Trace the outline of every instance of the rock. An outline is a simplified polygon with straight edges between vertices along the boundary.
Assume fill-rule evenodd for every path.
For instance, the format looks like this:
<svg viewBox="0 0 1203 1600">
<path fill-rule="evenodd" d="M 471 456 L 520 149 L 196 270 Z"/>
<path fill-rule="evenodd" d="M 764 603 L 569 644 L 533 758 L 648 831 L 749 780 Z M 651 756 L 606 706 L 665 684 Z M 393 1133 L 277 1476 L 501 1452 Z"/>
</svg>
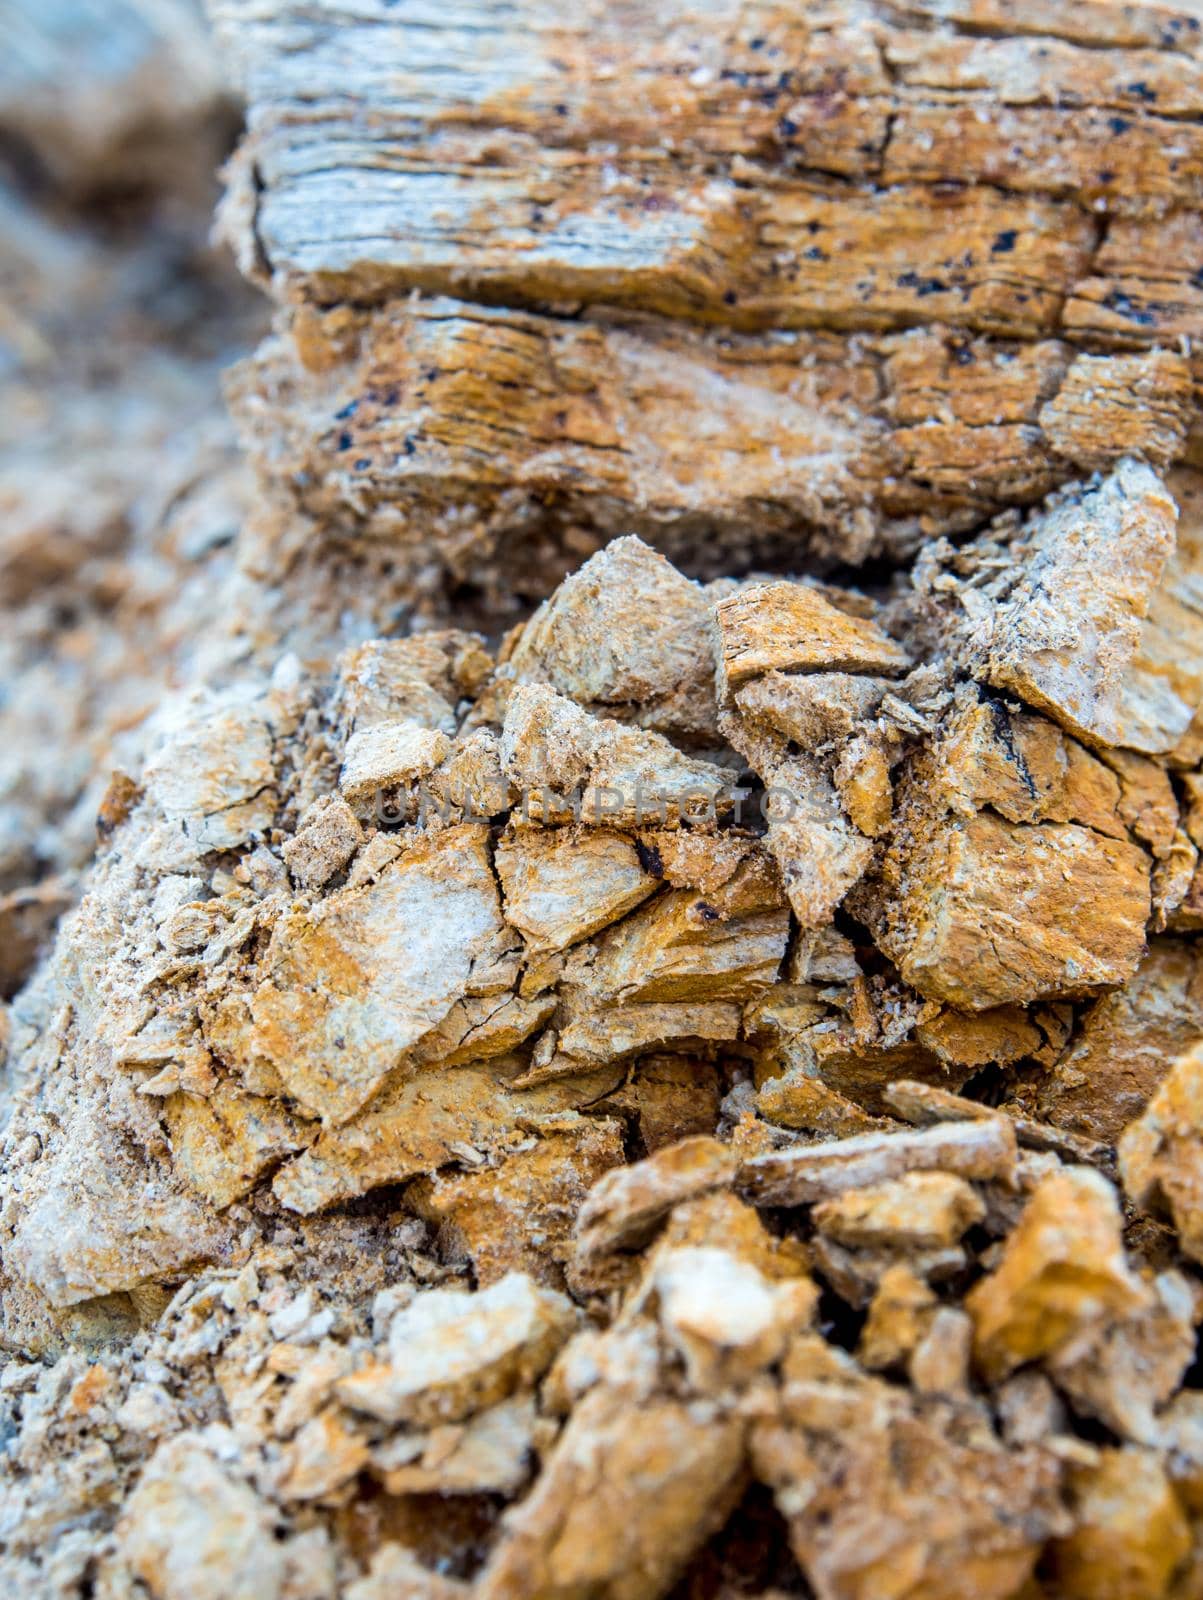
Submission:
<svg viewBox="0 0 1203 1600">
<path fill-rule="evenodd" d="M 178 824 L 200 850 L 235 847 L 269 825 L 275 813 L 274 770 L 271 730 L 263 710 L 251 703 L 182 707 L 169 722 L 162 743 L 145 770 L 145 788 L 171 822 Z"/>
<path fill-rule="evenodd" d="M 418 843 L 370 885 L 335 892 L 314 911 L 296 909 L 277 924 L 268 961 L 269 979 L 259 987 L 252 1004 L 256 1049 L 272 1062 L 290 1092 L 308 1109 L 338 1123 L 359 1110 L 422 1035 L 439 1022 L 465 990 L 473 966 L 502 930 L 499 901 L 483 828 L 467 824 Z M 396 927 L 421 927 L 422 942 L 389 940 Z"/>
<path fill-rule="evenodd" d="M 882 943 L 897 956 L 902 975 L 923 994 L 971 1011 L 1051 996 L 1076 995 L 1130 978 L 1143 956 L 1150 903 L 1148 859 L 1138 847 L 1068 823 L 1017 827 L 985 811 L 966 821 L 943 824 L 906 857 L 905 897 L 893 908 L 893 921 Z"/>
<path fill-rule="evenodd" d="M 229 1474 L 197 1434 L 182 1433 L 158 1446 L 129 1501 L 118 1534 L 121 1551 L 135 1574 L 158 1600 L 273 1600 L 283 1592 L 284 1552 L 270 1536 L 271 1511 L 249 1486 Z"/>
<path fill-rule="evenodd" d="M 314 802 L 301 819 L 296 833 L 283 845 L 282 855 L 295 880 L 306 888 L 321 888 L 333 876 L 344 869 L 365 840 L 364 832 L 350 807 L 338 797 L 324 796 Z"/>
<path fill-rule="evenodd" d="M 729 1150 L 712 1138 L 699 1136 L 668 1146 L 640 1162 L 612 1171 L 594 1186 L 576 1218 L 577 1253 L 585 1258 L 646 1242 L 674 1206 L 696 1196 L 729 1185 L 735 1172 L 735 1161 Z"/>
<path fill-rule="evenodd" d="M 1097 489 L 1050 512 L 1026 533 L 1021 580 L 993 618 L 992 632 L 981 648 L 988 682 L 1013 693 L 1088 742 L 1123 746 L 1129 739 L 1125 677 L 1140 648 L 1141 627 L 1174 546 L 1177 507 L 1149 467 L 1126 461 Z"/>
<path fill-rule="evenodd" d="M 450 753 L 450 742 L 443 732 L 407 722 L 379 722 L 357 729 L 348 740 L 340 778 L 340 791 L 351 806 L 367 807 L 390 790 L 407 786 L 430 774 Z"/>
<path fill-rule="evenodd" d="M 1040 1090 L 1040 1113 L 1052 1122 L 1088 1137 L 1114 1144 L 1126 1124 L 1138 1116 L 1166 1074 L 1168 1064 L 1190 1047 L 1203 1029 L 1203 977 L 1193 948 L 1187 941 L 1159 938 L 1150 941 L 1147 955 L 1127 984 L 1088 1006 L 1074 1038 L 1057 1059 L 1051 1080 Z"/>
<path fill-rule="evenodd" d="M 366 1442 L 347 1425 L 336 1408 L 328 1408 L 304 1424 L 287 1448 L 284 1459 L 285 1473 L 278 1492 L 285 1501 L 308 1501 L 333 1495 L 354 1477 L 368 1462 L 369 1452 Z"/>
<path fill-rule="evenodd" d="M 1125 1191 L 1133 1203 L 1146 1209 L 1160 1201 L 1168 1207 L 1185 1253 L 1197 1261 L 1203 1249 L 1203 1121 L 1200 1110 L 1200 1096 L 1203 1091 L 1203 1052 L 1197 1046 L 1178 1058 L 1140 1116 L 1125 1129 L 1119 1141 L 1118 1156 Z"/>
<path fill-rule="evenodd" d="M 688 757 L 657 732 L 624 727 L 614 719 L 595 717 L 543 685 L 521 685 L 511 694 L 502 734 L 501 757 L 509 780 L 517 790 L 520 817 L 543 823 L 573 821 L 596 826 L 656 827 L 688 821 L 713 825 L 731 787 L 730 773 L 714 764 Z"/>
<path fill-rule="evenodd" d="M 540 1431 L 533 1397 L 526 1395 L 506 1400 L 460 1424 L 443 1424 L 424 1435 L 402 1434 L 376 1448 L 372 1463 L 390 1494 L 436 1494 L 491 1493 L 511 1496 L 521 1490 L 530 1476 L 531 1457 Z"/>
<path fill-rule="evenodd" d="M 986 1209 L 968 1182 L 952 1173 L 939 1171 L 912 1171 L 893 1181 L 853 1190 L 816 1205 L 812 1220 L 819 1231 L 847 1246 L 874 1248 L 893 1246 L 906 1250 L 936 1249 L 954 1244 L 969 1227 L 983 1219 Z"/>
<path fill-rule="evenodd" d="M 538 1283 L 560 1288 L 574 1254 L 573 1233 L 590 1189 L 625 1161 L 621 1124 L 613 1118 L 565 1113 L 559 1121 L 552 1113 L 536 1140 L 525 1139 L 493 1164 L 465 1172 L 446 1170 L 413 1182 L 407 1195 L 416 1213 L 437 1226 L 440 1252 L 447 1260 L 470 1262 L 477 1285 L 486 1286 L 513 1270 L 529 1273 Z"/>
<path fill-rule="evenodd" d="M 515 682 L 545 683 L 594 712 L 622 717 L 668 734 L 707 735 L 714 729 L 714 665 L 709 628 L 709 609 L 704 592 L 640 539 L 627 537 L 614 540 L 568 578 L 527 624 L 505 663 Z"/>
<path fill-rule="evenodd" d="M 206 1096 L 178 1093 L 169 1097 L 167 1114 L 176 1165 L 193 1188 L 220 1209 L 247 1193 L 263 1174 L 311 1142 L 316 1130 L 289 1114 L 278 1100 L 246 1093 L 226 1081 Z"/>
<path fill-rule="evenodd" d="M 964 1302 L 974 1321 L 974 1355 L 979 1368 L 991 1379 L 1003 1378 L 1021 1364 L 1055 1355 L 1089 1329 L 1098 1329 L 1147 1307 L 1151 1294 L 1126 1264 L 1119 1209 L 1112 1188 L 1097 1172 L 1081 1167 L 1052 1172 L 1037 1185 L 1005 1247 L 999 1267 L 971 1289 Z"/>
<path fill-rule="evenodd" d="M 526 1275 L 513 1273 L 474 1296 L 455 1290 L 430 1290 L 392 1321 L 390 1332 L 390 1361 L 370 1366 L 336 1383 L 336 1392 L 346 1405 L 389 1422 L 408 1422 L 421 1427 L 460 1420 L 493 1405 L 538 1380 L 573 1327 L 572 1305 L 561 1295 L 536 1287 Z"/>
<path fill-rule="evenodd" d="M 732 1386 L 743 1384 L 780 1358 L 790 1336 L 809 1321 L 817 1299 L 816 1287 L 804 1278 L 771 1285 L 754 1266 L 717 1247 L 678 1247 L 657 1252 L 652 1269 L 650 1287 L 658 1299 L 660 1321 L 670 1341 L 681 1353 L 691 1387 L 704 1394 L 718 1394 Z"/>
<path fill-rule="evenodd" d="M 969 1443 L 942 1429 L 936 1415 L 922 1416 L 889 1399 L 889 1388 L 859 1372 L 850 1360 L 846 1371 L 812 1359 L 801 1344 L 781 1423 L 761 1424 L 753 1438 L 754 1470 L 774 1488 L 777 1505 L 789 1523 L 791 1548 L 816 1593 L 866 1595 L 887 1592 L 971 1593 L 1001 1600 L 1017 1592 L 1031 1572 L 1045 1536 L 1066 1526 L 1057 1495 L 1059 1470 L 1051 1458 L 1036 1450 L 1002 1451 L 987 1436 Z M 962 1492 L 967 1481 L 976 1485 L 972 1497 Z"/>
<path fill-rule="evenodd" d="M 251 334 L 206 246 L 208 168 L 233 129 L 205 46 L 175 0 L 115 5 L 104 41 L 57 0 L 14 22 L 0 73 L 0 138 L 16 159 L 0 201 L 0 399 L 7 424 L 0 552 L 0 938 L 4 1072 L 0 1087 L 0 1592 L 46 1596 L 246 1592 L 287 1600 L 793 1594 L 860 1600 L 1197 1590 L 1203 1427 L 1193 1396 L 1195 1115 L 1192 935 L 1203 925 L 1203 675 L 1198 450 L 1203 79 L 1197 21 L 1182 4 L 773 8 L 564 13 L 544 7 L 212 4 L 248 107 L 220 227 L 277 307 L 271 334 L 227 384 L 248 462 L 215 415 L 216 365 Z M 1128 1209 L 1109 1186 L 1119 1140 Z"/>
<path fill-rule="evenodd" d="M 947 1123 L 919 1131 L 870 1133 L 824 1144 L 788 1148 L 778 1153 L 750 1157 L 739 1169 L 736 1183 L 744 1193 L 761 1205 L 799 1205 L 825 1201 L 917 1172 L 939 1171 L 968 1178 L 1013 1181 L 1015 1162 L 1014 1134 L 999 1120 Z"/>
<path fill-rule="evenodd" d="M 1058 1385 L 1078 1411 L 1099 1419 L 1119 1436 L 1134 1443 L 1152 1446 L 1161 1438 L 1161 1425 L 1154 1414 L 1178 1387 L 1196 1352 L 1195 1309 L 1191 1286 L 1183 1275 L 1170 1269 L 1154 1279 L 1152 1302 L 1126 1319 L 1090 1330 L 1051 1363 Z"/>
<path fill-rule="evenodd" d="M 1078 1468 L 1070 1476 L 1076 1527 L 1072 1534 L 1053 1543 L 1051 1567 L 1065 1594 L 1087 1600 L 1153 1600 L 1168 1593 L 1171 1577 L 1191 1549 L 1191 1532 L 1181 1505 L 1158 1460 L 1146 1451 L 1130 1447 L 1101 1451 L 1097 1465 Z"/>
<path fill-rule="evenodd" d="M 495 860 L 503 891 L 505 918 L 523 934 L 531 951 L 542 953 L 562 949 L 617 921 L 655 891 L 658 881 L 646 871 L 634 843 L 626 836 L 597 829 L 578 834 L 572 830 L 523 829 L 498 844 Z"/>
<path fill-rule="evenodd" d="M 477 1581 L 482 1600 L 507 1600 L 535 1595 L 562 1600 L 588 1589 L 595 1594 L 649 1600 L 668 1591 L 693 1554 L 720 1525 L 738 1496 L 744 1456 L 744 1424 L 710 1404 L 663 1398 L 642 1401 L 601 1386 L 577 1404 L 536 1485 L 509 1522 Z"/>
<path fill-rule="evenodd" d="M 714 614 L 718 648 L 717 689 L 723 704 L 747 681 L 771 672 L 849 672 L 887 675 L 902 671 L 910 664 L 904 651 L 870 622 L 837 609 L 816 590 L 801 584 L 779 582 L 747 588 L 717 603 Z"/>
</svg>

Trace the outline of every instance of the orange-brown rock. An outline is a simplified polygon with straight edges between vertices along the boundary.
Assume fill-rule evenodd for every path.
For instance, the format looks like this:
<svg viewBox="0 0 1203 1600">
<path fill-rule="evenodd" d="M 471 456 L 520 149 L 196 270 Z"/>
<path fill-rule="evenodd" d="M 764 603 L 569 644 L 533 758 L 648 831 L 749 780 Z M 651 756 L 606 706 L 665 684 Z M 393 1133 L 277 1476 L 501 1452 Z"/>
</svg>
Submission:
<svg viewBox="0 0 1203 1600">
<path fill-rule="evenodd" d="M 1125 1129 L 1119 1141 L 1119 1162 L 1125 1190 L 1134 1203 L 1146 1209 L 1160 1204 L 1168 1208 L 1184 1252 L 1197 1261 L 1203 1249 L 1203 1059 L 1197 1045 L 1176 1060 L 1138 1118 Z"/>
<path fill-rule="evenodd" d="M 1196 1403 L 1200 1170 L 1194 935 L 1203 925 L 1203 557 L 1199 428 L 1203 29 L 1185 2 L 846 0 L 793 9 L 720 0 L 704 11 L 546 6 L 209 2 L 249 104 L 221 227 L 277 306 L 274 331 L 228 384 L 249 470 L 210 438 L 192 347 L 233 343 L 200 245 L 187 157 L 223 119 L 189 0 L 116 0 L 104 42 L 53 0 L 13 26 L 0 76 L 0 398 L 14 427 L 0 524 L 0 976 L 0 1591 L 52 1600 L 263 1596 L 265 1600 L 796 1600 L 1015 1600 L 1194 1595 L 1203 1566 L 1203 1411 Z M 122 105 L 97 88 L 121 54 Z"/>
<path fill-rule="evenodd" d="M 1090 1327 L 1126 1316 L 1148 1304 L 1150 1294 L 1125 1261 L 1118 1204 L 1113 1190 L 1099 1174 L 1085 1167 L 1052 1172 L 1036 1186 L 994 1272 L 974 1286 L 966 1298 L 966 1306 L 973 1318 L 975 1358 L 987 1377 L 1003 1378 L 1019 1366 L 1055 1353 Z"/>
</svg>

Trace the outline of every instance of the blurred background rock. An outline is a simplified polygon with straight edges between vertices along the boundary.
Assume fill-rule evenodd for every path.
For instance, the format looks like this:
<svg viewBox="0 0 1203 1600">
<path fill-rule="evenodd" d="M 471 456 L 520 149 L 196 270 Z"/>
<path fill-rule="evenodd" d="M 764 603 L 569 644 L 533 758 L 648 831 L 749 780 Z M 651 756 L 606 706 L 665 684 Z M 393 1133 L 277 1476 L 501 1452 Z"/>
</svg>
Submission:
<svg viewBox="0 0 1203 1600">
<path fill-rule="evenodd" d="M 0 429 L 0 997 L 14 993 L 75 890 L 75 875 L 91 854 L 98 808 L 112 768 L 136 760 L 140 726 L 166 690 L 187 679 L 206 645 L 205 617 L 216 609 L 250 491 L 221 398 L 221 371 L 258 340 L 268 321 L 263 304 L 210 236 L 221 167 L 241 123 L 198 4 L 178 0 L 0 0 Z"/>
</svg>

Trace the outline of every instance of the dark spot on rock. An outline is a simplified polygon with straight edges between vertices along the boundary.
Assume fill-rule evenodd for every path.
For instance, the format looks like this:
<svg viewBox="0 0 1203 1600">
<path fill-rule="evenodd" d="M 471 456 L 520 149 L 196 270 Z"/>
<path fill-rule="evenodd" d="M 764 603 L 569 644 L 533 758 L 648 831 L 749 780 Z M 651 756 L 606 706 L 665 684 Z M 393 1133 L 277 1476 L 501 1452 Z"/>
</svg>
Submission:
<svg viewBox="0 0 1203 1600">
<path fill-rule="evenodd" d="M 991 247 L 991 255 L 998 255 L 1010 253 L 1014 248 L 1019 231 L 1013 229 L 1001 230 L 996 236 Z"/>
<path fill-rule="evenodd" d="M 1103 299 L 1103 306 L 1139 326 L 1154 326 L 1155 318 L 1151 312 L 1135 306 L 1128 295 L 1118 290 L 1114 290 Z"/>
<path fill-rule="evenodd" d="M 661 853 L 657 847 L 648 845 L 637 839 L 635 845 L 640 864 L 644 871 L 655 877 L 664 878 L 664 868 Z"/>
<path fill-rule="evenodd" d="M 949 285 L 945 280 L 935 277 L 923 277 L 912 270 L 900 275 L 897 281 L 899 287 L 913 289 L 920 298 L 948 291 Z"/>
</svg>

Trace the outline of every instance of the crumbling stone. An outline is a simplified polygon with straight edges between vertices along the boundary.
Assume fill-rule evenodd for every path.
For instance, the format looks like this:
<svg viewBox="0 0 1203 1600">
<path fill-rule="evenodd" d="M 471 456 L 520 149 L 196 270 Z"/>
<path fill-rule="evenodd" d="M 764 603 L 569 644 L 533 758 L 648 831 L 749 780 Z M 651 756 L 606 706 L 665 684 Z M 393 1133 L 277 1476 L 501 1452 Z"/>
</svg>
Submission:
<svg viewBox="0 0 1203 1600">
<path fill-rule="evenodd" d="M 90 267 L 55 257 L 61 221 L 105 172 L 175 205 L 159 161 L 140 166 L 114 131 L 170 122 L 145 85 L 83 151 L 73 83 L 59 141 L 45 96 L 0 90 L 0 134 L 31 162 L 4 200 L 5 335 L 4 408 L 81 470 L 21 467 L 0 534 L 1 665 L 14 664 L 0 779 L 0 1055 L 4 1056 L 0 1228 L 0 1576 L 6 1591 L 60 1600 L 255 1594 L 273 1600 L 661 1600 L 665 1596 L 1182 1600 L 1199 1588 L 1203 1423 L 1192 1389 L 1200 1317 L 1195 935 L 1203 924 L 1203 505 L 1197 457 L 1200 104 L 1196 19 L 1175 6 L 849 5 L 663 18 L 640 6 L 574 20 L 542 8 L 271 7 L 213 0 L 251 106 L 221 225 L 278 305 L 274 331 L 228 385 L 254 476 L 138 422 L 128 460 L 103 471 L 107 434 L 78 451 L 60 357 L 39 354 Z M 113 297 L 130 323 L 148 277 L 188 299 L 143 209 L 152 261 Z M 157 334 L 118 384 L 131 415 L 160 407 L 129 392 L 169 351 Z M 22 18 L 9 79 L 36 81 Z M 168 73 L 193 119 L 189 50 Z M 192 39 L 163 3 L 141 25 Z"/>
</svg>

